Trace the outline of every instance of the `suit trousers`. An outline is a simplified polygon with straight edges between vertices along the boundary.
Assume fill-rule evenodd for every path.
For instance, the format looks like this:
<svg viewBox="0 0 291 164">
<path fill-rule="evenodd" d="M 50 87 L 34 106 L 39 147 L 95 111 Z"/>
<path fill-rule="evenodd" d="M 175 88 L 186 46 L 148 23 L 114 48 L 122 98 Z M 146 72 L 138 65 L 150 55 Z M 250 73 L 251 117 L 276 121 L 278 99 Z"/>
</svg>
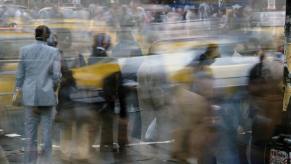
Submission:
<svg viewBox="0 0 291 164">
<path fill-rule="evenodd" d="M 27 164 L 36 164 L 38 160 L 39 162 L 37 163 L 45 164 L 49 164 L 53 162 L 51 162 L 52 144 L 52 136 L 53 108 L 52 106 L 44 107 L 36 107 L 26 106 L 25 109 L 25 132 L 26 138 L 24 163 Z M 42 153 L 38 153 L 38 127 L 41 123 L 42 127 L 42 138 L 43 146 L 41 152 Z"/>
</svg>

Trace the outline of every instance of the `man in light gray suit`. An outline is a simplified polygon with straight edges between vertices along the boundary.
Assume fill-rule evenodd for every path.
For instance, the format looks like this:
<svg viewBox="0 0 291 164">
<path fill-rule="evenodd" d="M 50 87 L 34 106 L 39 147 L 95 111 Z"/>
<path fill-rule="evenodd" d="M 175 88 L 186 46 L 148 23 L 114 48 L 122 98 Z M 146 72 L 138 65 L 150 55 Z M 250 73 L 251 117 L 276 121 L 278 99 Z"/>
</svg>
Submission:
<svg viewBox="0 0 291 164">
<path fill-rule="evenodd" d="M 43 127 L 43 133 L 42 133 L 44 145 L 39 160 L 46 164 L 51 163 L 52 139 L 52 118 L 53 108 L 57 103 L 55 92 L 58 83 L 61 77 L 61 58 L 58 49 L 48 46 L 46 42 L 50 35 L 50 31 L 48 27 L 43 25 L 37 27 L 35 30 L 35 35 L 36 43 L 22 47 L 20 51 L 20 60 L 16 75 L 16 92 L 22 91 L 22 102 L 25 107 L 25 133 L 27 140 L 25 150 L 25 163 L 33 164 L 37 162 L 37 157 L 38 153 L 37 148 L 37 134 L 38 125 L 41 123 Z"/>
</svg>

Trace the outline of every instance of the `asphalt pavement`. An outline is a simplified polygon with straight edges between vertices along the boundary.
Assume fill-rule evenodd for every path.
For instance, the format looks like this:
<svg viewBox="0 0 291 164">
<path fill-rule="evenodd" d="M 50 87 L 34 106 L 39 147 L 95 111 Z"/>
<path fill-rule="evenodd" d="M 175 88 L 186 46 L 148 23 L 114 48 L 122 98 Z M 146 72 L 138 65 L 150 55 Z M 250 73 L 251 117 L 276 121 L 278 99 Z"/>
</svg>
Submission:
<svg viewBox="0 0 291 164">
<path fill-rule="evenodd" d="M 90 157 L 89 161 L 71 161 L 68 163 L 76 163 L 80 164 L 85 163 L 95 164 L 103 163 L 107 164 L 112 163 L 112 164 L 117 163 L 123 164 L 124 163 L 139 163 L 146 164 L 175 163 L 169 159 L 170 150 L 173 142 L 174 142 L 168 134 L 161 131 L 162 136 L 159 136 L 159 139 L 154 142 L 145 142 L 144 139 L 145 132 L 154 117 L 152 112 L 141 111 L 140 115 L 136 112 L 130 112 L 129 115 L 129 144 L 128 144 L 125 152 L 100 152 L 98 148 L 99 146 L 97 141 L 96 145 L 92 145 L 96 150 Z M 1 110 L 0 117 L 0 164 L 21 164 L 23 159 L 24 153 L 24 128 L 23 109 L 19 108 L 11 108 L 7 109 Z M 59 137 L 60 129 L 58 123 L 55 123 L 54 127 L 53 148 L 53 164 L 61 164 L 66 162 L 61 160 L 60 155 Z M 140 139 L 136 139 L 135 136 L 139 136 L 140 131 L 142 136 Z M 161 111 L 160 115 L 165 115 L 167 111 Z M 167 128 L 170 128 L 168 124 L 164 123 L 169 127 L 159 129 L 167 130 Z M 141 130 L 132 130 L 135 129 L 141 128 Z M 132 126 L 137 124 L 137 127 Z M 163 123 L 163 120 L 160 121 Z M 96 140 L 98 141 L 98 137 Z"/>
</svg>

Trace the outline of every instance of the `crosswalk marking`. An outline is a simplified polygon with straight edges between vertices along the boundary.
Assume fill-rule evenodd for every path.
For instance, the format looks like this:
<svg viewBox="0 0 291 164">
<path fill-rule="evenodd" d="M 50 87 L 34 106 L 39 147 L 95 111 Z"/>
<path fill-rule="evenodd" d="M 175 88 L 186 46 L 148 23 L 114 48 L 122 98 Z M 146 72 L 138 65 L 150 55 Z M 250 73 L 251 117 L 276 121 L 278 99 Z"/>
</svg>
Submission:
<svg viewBox="0 0 291 164">
<path fill-rule="evenodd" d="M 10 134 L 6 134 L 5 136 L 12 138 L 16 137 L 20 137 L 21 135 L 14 133 Z"/>
<path fill-rule="evenodd" d="M 134 146 L 147 145 L 162 144 L 167 144 L 172 143 L 175 141 L 173 140 L 166 140 L 168 141 L 163 141 L 149 142 L 143 142 L 143 141 L 136 143 L 131 143 L 126 146 Z M 92 145 L 93 148 L 100 148 L 100 145 Z M 117 143 L 113 143 L 116 144 L 117 146 Z"/>
</svg>

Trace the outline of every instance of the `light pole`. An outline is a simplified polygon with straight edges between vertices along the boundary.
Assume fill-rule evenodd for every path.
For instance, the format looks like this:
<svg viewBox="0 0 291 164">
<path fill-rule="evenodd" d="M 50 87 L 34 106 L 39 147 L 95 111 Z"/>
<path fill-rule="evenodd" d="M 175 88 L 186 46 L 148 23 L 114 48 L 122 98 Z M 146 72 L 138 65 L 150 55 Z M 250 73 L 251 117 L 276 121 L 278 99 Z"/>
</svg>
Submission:
<svg viewBox="0 0 291 164">
<path fill-rule="evenodd" d="M 285 53 L 286 65 L 284 70 L 285 86 L 284 98 L 283 105 L 283 111 L 287 111 L 288 106 L 290 102 L 291 92 L 291 79 L 290 81 L 291 75 L 290 73 L 291 69 L 291 2 L 290 0 L 286 0 L 286 8 L 285 27 L 285 47 L 284 45 Z"/>
</svg>

